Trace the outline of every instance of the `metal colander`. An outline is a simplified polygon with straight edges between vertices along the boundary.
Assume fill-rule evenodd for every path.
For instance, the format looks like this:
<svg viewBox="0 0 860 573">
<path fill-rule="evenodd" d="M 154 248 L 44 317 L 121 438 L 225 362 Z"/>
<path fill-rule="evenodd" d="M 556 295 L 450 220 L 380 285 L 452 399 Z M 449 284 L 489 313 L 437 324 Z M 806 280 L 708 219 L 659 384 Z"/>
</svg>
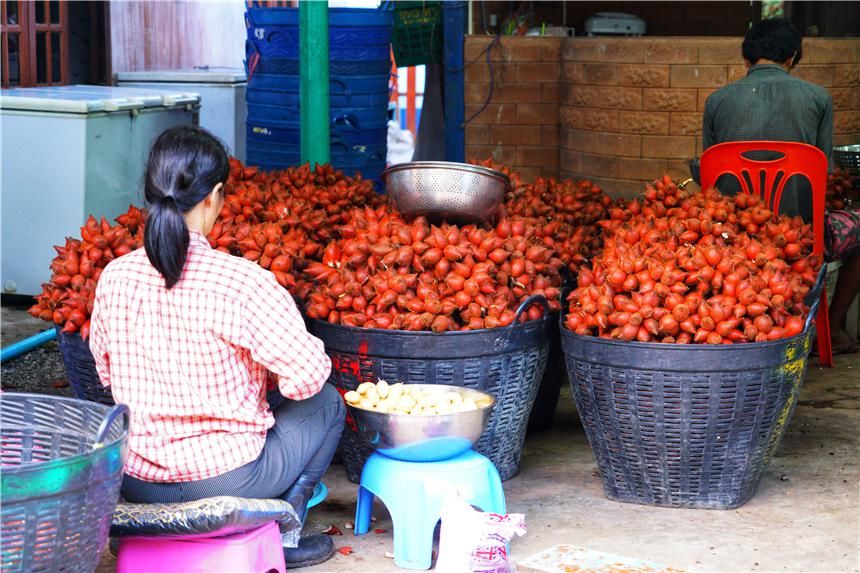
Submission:
<svg viewBox="0 0 860 573">
<path fill-rule="evenodd" d="M 505 193 L 510 187 L 510 180 L 505 174 L 495 170 L 474 165 L 450 162 L 412 162 L 393 166 L 382 172 L 382 178 L 393 207 L 404 215 L 428 215 L 454 220 L 479 222 L 491 219 L 498 211 Z"/>
<path fill-rule="evenodd" d="M 837 166 L 854 174 L 860 173 L 860 144 L 840 146 L 833 148 L 833 158 Z"/>
</svg>

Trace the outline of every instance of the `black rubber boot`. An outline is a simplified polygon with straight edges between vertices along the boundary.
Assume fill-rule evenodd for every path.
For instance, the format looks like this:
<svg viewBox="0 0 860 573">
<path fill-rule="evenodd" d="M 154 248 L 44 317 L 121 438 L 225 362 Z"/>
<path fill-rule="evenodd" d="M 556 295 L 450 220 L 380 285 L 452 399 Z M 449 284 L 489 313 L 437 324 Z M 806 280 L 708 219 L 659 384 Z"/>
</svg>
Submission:
<svg viewBox="0 0 860 573">
<path fill-rule="evenodd" d="M 298 547 L 283 549 L 287 570 L 310 566 L 324 562 L 331 558 L 335 552 L 334 544 L 332 540 L 328 535 L 320 534 L 304 536 L 299 540 Z"/>
<path fill-rule="evenodd" d="M 319 564 L 331 558 L 335 551 L 334 544 L 329 536 L 322 534 L 301 536 L 297 548 L 283 548 L 287 570 Z M 308 503 L 313 496 L 315 488 L 319 480 L 301 474 L 287 492 L 284 499 L 291 504 L 303 526 L 307 518 L 308 508 Z"/>
<path fill-rule="evenodd" d="M 308 503 L 313 496 L 314 490 L 319 481 L 319 479 L 309 477 L 303 474 L 297 479 L 287 492 L 284 498 L 287 502 L 291 504 L 302 524 L 304 524 L 308 513 Z"/>
</svg>

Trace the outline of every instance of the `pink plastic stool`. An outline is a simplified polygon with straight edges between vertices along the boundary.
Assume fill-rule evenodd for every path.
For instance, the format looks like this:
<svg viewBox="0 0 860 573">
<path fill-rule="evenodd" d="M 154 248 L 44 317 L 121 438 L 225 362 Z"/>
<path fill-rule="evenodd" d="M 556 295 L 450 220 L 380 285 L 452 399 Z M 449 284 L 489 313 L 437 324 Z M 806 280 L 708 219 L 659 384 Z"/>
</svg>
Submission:
<svg viewBox="0 0 860 573">
<path fill-rule="evenodd" d="M 286 569 L 279 529 L 275 522 L 271 522 L 250 531 L 223 536 L 189 536 L 178 538 L 154 537 L 124 537 L 120 539 L 117 573 L 285 573 Z"/>
</svg>

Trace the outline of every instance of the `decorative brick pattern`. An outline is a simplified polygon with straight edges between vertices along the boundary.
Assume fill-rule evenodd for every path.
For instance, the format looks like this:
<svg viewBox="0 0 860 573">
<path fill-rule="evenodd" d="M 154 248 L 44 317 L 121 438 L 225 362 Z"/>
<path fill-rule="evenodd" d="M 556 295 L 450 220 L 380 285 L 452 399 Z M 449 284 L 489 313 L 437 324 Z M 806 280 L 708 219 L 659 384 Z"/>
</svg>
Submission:
<svg viewBox="0 0 860 573">
<path fill-rule="evenodd" d="M 658 64 L 662 63 L 677 64 L 694 64 L 698 63 L 698 47 L 687 43 L 680 43 L 667 39 L 662 42 L 654 41 L 649 42 L 644 51 L 644 61 L 650 63 Z"/>
<path fill-rule="evenodd" d="M 838 111 L 834 112 L 834 133 L 845 134 L 852 134 L 860 133 L 860 111 L 854 110 L 856 111 Z"/>
<path fill-rule="evenodd" d="M 526 176 L 589 178 L 615 196 L 634 196 L 642 191 L 643 184 L 667 171 L 678 178 L 689 175 L 688 160 L 702 153 L 701 122 L 707 96 L 720 87 L 745 76 L 746 69 L 741 57 L 741 38 L 519 38 L 505 38 L 491 50 L 494 84 L 492 101 L 466 128 L 467 155 L 506 162 Z M 804 40 L 804 60 L 791 73 L 829 89 L 834 101 L 834 145 L 860 142 L 860 39 L 810 38 Z M 466 37 L 466 61 L 479 58 L 466 68 L 466 118 L 483 107 L 490 89 L 485 50 L 492 39 L 482 36 Z"/>
<path fill-rule="evenodd" d="M 671 72 L 671 87 L 688 88 L 721 87 L 727 83 L 727 67 L 718 65 L 697 65 L 695 66 L 673 66 Z"/>
<path fill-rule="evenodd" d="M 834 71 L 841 66 L 823 65 L 806 65 L 800 64 L 791 72 L 796 76 L 807 81 L 829 88 L 834 85 Z M 848 84 L 839 84 L 843 86 Z"/>
<path fill-rule="evenodd" d="M 860 63 L 856 64 L 838 64 L 833 66 L 834 76 L 834 81 L 833 85 L 838 86 L 860 86 Z"/>
<path fill-rule="evenodd" d="M 649 134 L 665 134 L 669 132 L 669 121 L 665 114 L 656 114 L 649 112 L 624 111 L 617 114 L 620 120 L 620 125 L 618 131 L 630 133 Z"/>
<path fill-rule="evenodd" d="M 666 65 L 626 65 L 621 69 L 620 80 L 621 85 L 629 86 L 652 87 L 668 87 L 670 79 L 670 66 Z"/>
<path fill-rule="evenodd" d="M 581 107 L 619 110 L 617 109 L 638 110 L 642 109 L 643 93 L 642 88 L 609 86 L 592 86 L 564 81 L 561 86 L 561 103 Z"/>
<path fill-rule="evenodd" d="M 844 87 L 838 88 L 834 87 L 829 90 L 833 101 L 834 110 L 838 111 L 843 110 L 849 110 L 856 109 L 856 100 L 859 93 L 860 95 L 860 89 Z"/>
<path fill-rule="evenodd" d="M 678 89 L 660 88 L 650 89 L 643 89 L 644 99 L 643 109 L 651 111 L 695 111 L 697 108 L 697 89 Z"/>
<path fill-rule="evenodd" d="M 700 136 L 702 131 L 703 113 L 693 112 L 694 113 L 680 112 L 673 112 L 671 115 L 669 134 L 674 135 L 695 135 Z"/>
</svg>

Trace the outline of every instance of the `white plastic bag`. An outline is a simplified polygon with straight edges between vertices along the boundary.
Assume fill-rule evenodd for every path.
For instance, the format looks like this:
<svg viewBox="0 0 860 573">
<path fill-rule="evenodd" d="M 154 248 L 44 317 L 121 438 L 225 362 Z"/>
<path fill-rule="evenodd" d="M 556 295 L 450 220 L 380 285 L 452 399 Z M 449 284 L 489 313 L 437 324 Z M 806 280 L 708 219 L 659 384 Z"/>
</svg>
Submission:
<svg viewBox="0 0 860 573">
<path fill-rule="evenodd" d="M 524 514 L 501 515 L 477 511 L 457 494 L 447 496 L 441 512 L 441 532 L 438 558 L 435 570 L 447 573 L 510 573 L 515 569 L 509 564 L 506 544 L 516 535 L 523 536 L 526 531 Z"/>
<path fill-rule="evenodd" d="M 399 124 L 393 120 L 388 120 L 387 147 L 387 162 L 391 165 L 408 162 L 412 161 L 415 145 L 414 138 L 410 131 L 400 129 Z"/>
</svg>

